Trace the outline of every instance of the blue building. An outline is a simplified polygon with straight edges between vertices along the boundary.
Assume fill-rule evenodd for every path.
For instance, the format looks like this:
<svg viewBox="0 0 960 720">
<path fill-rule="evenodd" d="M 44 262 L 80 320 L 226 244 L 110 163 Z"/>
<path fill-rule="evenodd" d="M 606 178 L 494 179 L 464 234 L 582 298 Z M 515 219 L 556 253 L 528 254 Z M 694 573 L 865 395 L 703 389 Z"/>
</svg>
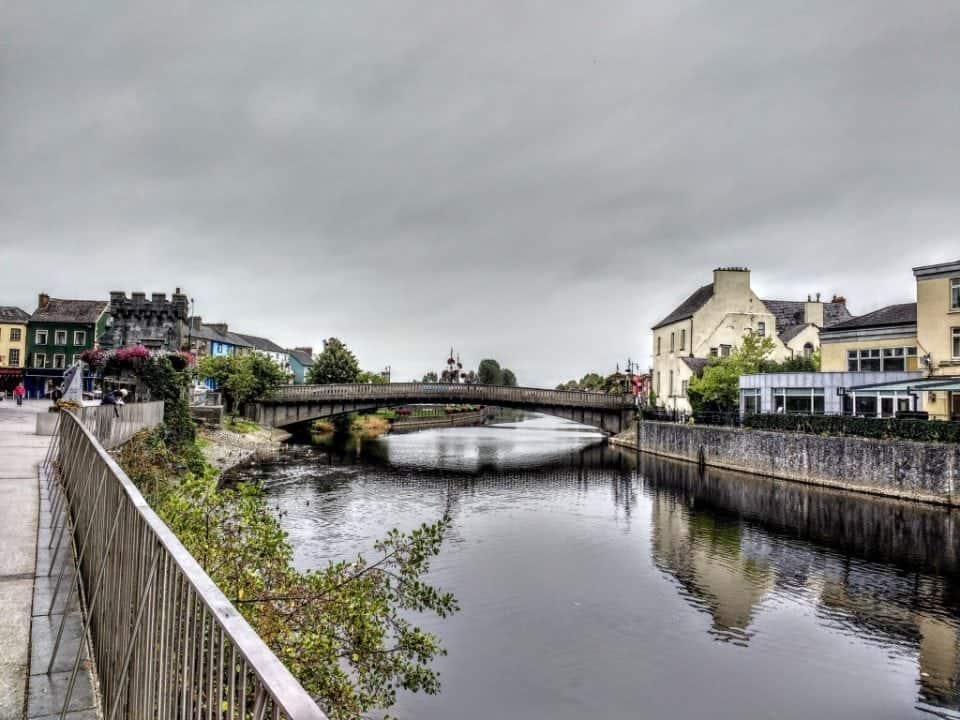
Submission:
<svg viewBox="0 0 960 720">
<path fill-rule="evenodd" d="M 307 376 L 310 369 L 313 365 L 313 353 L 311 347 L 300 347 L 288 351 L 289 357 L 289 367 L 293 374 L 293 384 L 303 384 L 307 383 Z"/>
</svg>

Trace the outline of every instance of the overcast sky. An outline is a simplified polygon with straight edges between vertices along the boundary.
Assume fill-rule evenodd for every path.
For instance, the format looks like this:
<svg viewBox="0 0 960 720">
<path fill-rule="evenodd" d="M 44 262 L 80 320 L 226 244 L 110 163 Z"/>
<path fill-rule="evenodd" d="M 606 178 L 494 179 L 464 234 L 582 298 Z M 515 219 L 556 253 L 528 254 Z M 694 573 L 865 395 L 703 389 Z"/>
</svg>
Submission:
<svg viewBox="0 0 960 720">
<path fill-rule="evenodd" d="M 39 290 L 57 297 L 105 298 L 111 289 L 154 292 L 185 288 L 203 317 L 292 347 L 341 336 L 369 370 L 392 364 L 396 380 L 409 380 L 439 367 L 452 344 L 471 368 L 488 355 L 515 369 L 521 384 L 552 384 L 589 371 L 609 371 L 628 356 L 650 364 L 650 327 L 722 265 L 749 265 L 760 297 L 801 299 L 811 292 L 846 294 L 854 314 L 913 299 L 912 266 L 960 258 L 960 7 L 956 0 L 598 1 L 366 2 L 57 2 L 7 0 L 0 18 L 0 302 L 34 311 Z"/>
</svg>

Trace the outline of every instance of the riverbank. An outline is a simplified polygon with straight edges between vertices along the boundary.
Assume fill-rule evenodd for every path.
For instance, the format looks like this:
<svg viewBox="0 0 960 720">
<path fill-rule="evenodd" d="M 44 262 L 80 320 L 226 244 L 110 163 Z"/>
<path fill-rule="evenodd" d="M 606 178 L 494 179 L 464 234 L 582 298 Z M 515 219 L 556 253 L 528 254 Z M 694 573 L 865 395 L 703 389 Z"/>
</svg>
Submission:
<svg viewBox="0 0 960 720">
<path fill-rule="evenodd" d="M 666 457 L 742 472 L 785 480 L 936 504 L 960 506 L 960 445 L 944 443 L 926 443 L 902 440 L 882 440 L 844 436 L 830 436 L 645 421 L 610 439 L 612 444 Z"/>
<path fill-rule="evenodd" d="M 234 467 L 254 457 L 270 456 L 278 452 L 285 441 L 291 437 L 289 433 L 282 430 L 260 427 L 250 423 L 244 425 L 242 431 L 232 430 L 227 423 L 217 429 L 197 428 L 198 445 L 206 462 L 222 474 Z"/>
</svg>

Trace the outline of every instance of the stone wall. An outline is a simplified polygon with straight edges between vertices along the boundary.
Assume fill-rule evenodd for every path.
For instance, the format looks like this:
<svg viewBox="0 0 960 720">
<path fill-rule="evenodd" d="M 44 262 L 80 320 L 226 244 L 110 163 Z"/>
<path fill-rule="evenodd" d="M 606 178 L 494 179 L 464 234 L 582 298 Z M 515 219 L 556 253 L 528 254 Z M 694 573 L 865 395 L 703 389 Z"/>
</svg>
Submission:
<svg viewBox="0 0 960 720">
<path fill-rule="evenodd" d="M 112 321 L 100 342 L 103 347 L 108 349 L 124 346 L 142 344 L 150 348 L 175 352 L 181 349 L 186 335 L 189 303 L 188 299 L 178 288 L 170 300 L 164 293 L 154 293 L 149 300 L 143 292 L 133 292 L 129 298 L 121 291 L 112 291 L 108 310 Z"/>
<path fill-rule="evenodd" d="M 836 437 L 654 422 L 644 421 L 636 428 L 617 437 L 614 443 L 637 447 L 646 452 L 723 468 L 807 483 L 944 504 L 960 505 L 960 445 L 901 441 L 883 441 L 852 437 Z"/>
</svg>

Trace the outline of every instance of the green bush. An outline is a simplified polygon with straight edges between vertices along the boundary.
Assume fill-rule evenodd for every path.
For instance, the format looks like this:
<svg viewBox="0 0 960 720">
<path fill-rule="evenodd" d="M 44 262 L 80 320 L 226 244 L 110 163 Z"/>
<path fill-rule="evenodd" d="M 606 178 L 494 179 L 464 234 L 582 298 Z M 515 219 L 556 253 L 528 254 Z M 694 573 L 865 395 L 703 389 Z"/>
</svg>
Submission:
<svg viewBox="0 0 960 720">
<path fill-rule="evenodd" d="M 871 418 L 823 415 L 756 414 L 744 416 L 743 426 L 761 430 L 788 431 L 830 435 L 863 437 L 877 439 L 903 439 L 926 442 L 960 442 L 960 423 L 922 420 L 917 419 Z"/>
</svg>

